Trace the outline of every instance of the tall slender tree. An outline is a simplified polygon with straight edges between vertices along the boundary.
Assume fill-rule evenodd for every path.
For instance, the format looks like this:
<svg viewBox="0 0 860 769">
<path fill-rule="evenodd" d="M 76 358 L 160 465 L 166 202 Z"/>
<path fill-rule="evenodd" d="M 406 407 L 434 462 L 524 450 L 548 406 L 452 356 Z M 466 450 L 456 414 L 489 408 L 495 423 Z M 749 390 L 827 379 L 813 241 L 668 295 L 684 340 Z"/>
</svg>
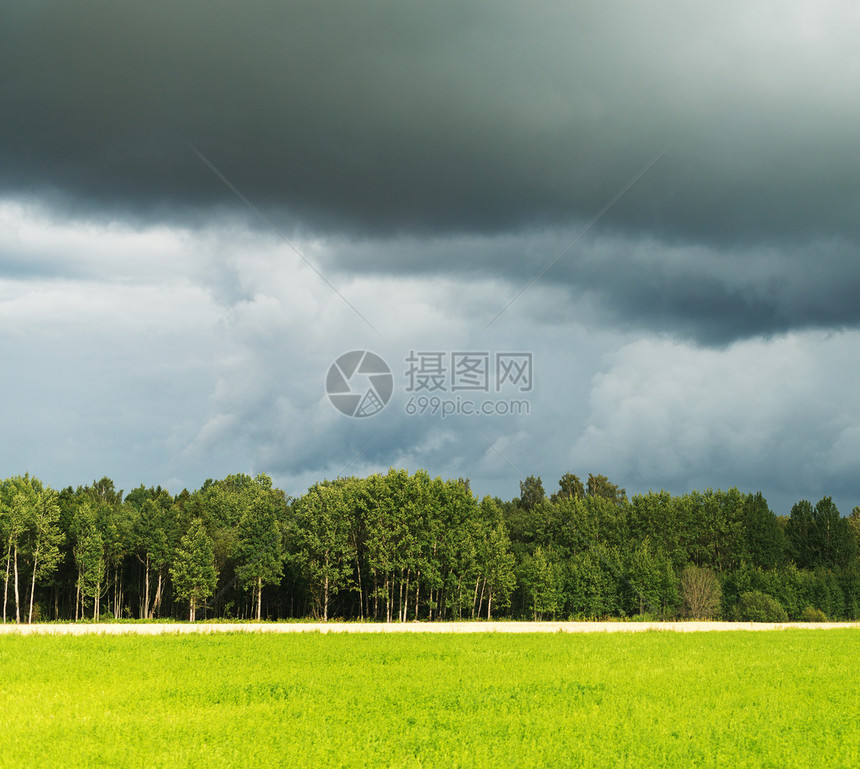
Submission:
<svg viewBox="0 0 860 769">
<path fill-rule="evenodd" d="M 276 500 L 266 490 L 262 490 L 243 514 L 238 525 L 238 545 L 237 549 L 238 563 L 236 572 L 240 582 L 252 586 L 252 592 L 255 599 L 255 612 L 257 621 L 261 619 L 262 591 L 263 585 L 277 583 L 283 575 L 283 535 L 280 522 L 280 510 Z"/>
<path fill-rule="evenodd" d="M 354 557 L 354 544 L 351 535 L 351 516 L 347 504 L 346 485 L 344 481 L 315 483 L 294 505 L 290 536 L 294 553 L 307 575 L 316 613 L 326 622 L 329 617 L 329 610 L 332 596 L 349 585 Z"/>
<path fill-rule="evenodd" d="M 217 581 L 213 548 L 213 542 L 200 518 L 196 518 L 192 521 L 189 531 L 182 537 L 170 572 L 177 596 L 188 601 L 190 622 L 196 622 L 196 611 L 213 594 Z"/>
<path fill-rule="evenodd" d="M 555 502 L 562 498 L 571 499 L 579 499 L 585 496 L 585 488 L 579 477 L 571 473 L 565 473 L 559 481 L 559 490 L 552 495 L 551 500 Z"/>
<path fill-rule="evenodd" d="M 74 556 L 78 571 L 77 588 L 81 606 L 83 607 L 84 599 L 89 597 L 93 602 L 93 619 L 98 619 L 100 615 L 100 597 L 105 574 L 104 540 L 97 523 L 97 514 L 89 502 L 85 502 L 78 508 L 75 522 L 76 534 L 76 543 L 74 549 Z"/>
<path fill-rule="evenodd" d="M 18 553 L 20 542 L 27 528 L 27 499 L 23 491 L 28 486 L 29 476 L 18 476 L 4 481 L 0 495 L 0 513 L 4 538 L 5 551 L 4 562 L 4 582 L 3 621 L 6 621 L 8 606 L 10 579 L 12 580 L 16 607 L 16 622 L 20 622 L 20 596 L 18 580 Z"/>
<path fill-rule="evenodd" d="M 60 513 L 56 492 L 49 488 L 39 488 L 36 492 L 33 507 L 30 512 L 28 545 L 32 571 L 28 615 L 28 623 L 32 623 L 35 591 L 37 581 L 53 573 L 61 558 L 60 546 L 65 538 L 58 525 Z"/>
</svg>

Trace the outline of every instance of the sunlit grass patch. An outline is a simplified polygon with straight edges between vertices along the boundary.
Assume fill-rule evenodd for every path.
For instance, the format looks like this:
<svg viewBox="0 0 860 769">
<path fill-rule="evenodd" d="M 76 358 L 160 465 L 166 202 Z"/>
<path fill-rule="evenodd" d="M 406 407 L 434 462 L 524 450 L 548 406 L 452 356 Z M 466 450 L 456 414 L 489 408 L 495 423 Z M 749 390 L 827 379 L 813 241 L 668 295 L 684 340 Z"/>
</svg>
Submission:
<svg viewBox="0 0 860 769">
<path fill-rule="evenodd" d="M 725 633 L 406 635 L 243 634 L 162 636 L 0 637 L 0 767 L 345 766 L 860 766 L 860 725 L 856 716 L 860 632 L 850 630 Z"/>
</svg>

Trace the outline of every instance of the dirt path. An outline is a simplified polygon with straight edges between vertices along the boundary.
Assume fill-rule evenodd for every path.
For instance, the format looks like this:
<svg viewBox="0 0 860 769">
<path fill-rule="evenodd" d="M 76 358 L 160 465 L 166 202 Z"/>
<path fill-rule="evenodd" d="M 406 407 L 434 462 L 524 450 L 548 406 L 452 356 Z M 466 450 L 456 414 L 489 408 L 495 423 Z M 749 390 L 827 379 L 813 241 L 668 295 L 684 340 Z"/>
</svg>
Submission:
<svg viewBox="0 0 860 769">
<path fill-rule="evenodd" d="M 160 634 L 245 632 L 282 633 L 316 632 L 325 633 L 471 633 L 490 632 L 513 633 L 536 633 L 642 632 L 653 630 L 681 632 L 746 630 L 751 631 L 796 628 L 807 629 L 860 628 L 860 623 L 762 623 L 718 622 L 467 622 L 347 623 L 340 622 L 323 623 L 129 623 L 0 625 L 0 634 L 43 634 L 54 635 L 121 634 L 156 635 Z"/>
</svg>

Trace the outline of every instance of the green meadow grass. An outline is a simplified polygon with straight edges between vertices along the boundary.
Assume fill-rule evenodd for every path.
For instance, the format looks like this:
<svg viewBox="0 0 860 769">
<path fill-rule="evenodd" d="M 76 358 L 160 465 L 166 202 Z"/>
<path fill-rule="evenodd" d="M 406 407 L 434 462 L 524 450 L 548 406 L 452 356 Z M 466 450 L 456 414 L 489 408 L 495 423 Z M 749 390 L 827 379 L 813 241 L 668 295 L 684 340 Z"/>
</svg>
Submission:
<svg viewBox="0 0 860 769">
<path fill-rule="evenodd" d="M 0 767 L 340 767 L 765 766 L 769 767 L 860 766 L 860 631 L 850 630 L 756 632 L 596 634 L 350 634 L 103 636 L 0 636 Z"/>
</svg>

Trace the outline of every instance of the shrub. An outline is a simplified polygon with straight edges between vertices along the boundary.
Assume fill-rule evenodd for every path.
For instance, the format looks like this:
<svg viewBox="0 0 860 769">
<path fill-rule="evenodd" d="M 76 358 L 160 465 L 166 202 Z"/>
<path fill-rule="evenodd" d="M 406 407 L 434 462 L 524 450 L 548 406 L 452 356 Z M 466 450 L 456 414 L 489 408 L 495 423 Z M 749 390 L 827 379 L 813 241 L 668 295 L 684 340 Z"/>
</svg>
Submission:
<svg viewBox="0 0 860 769">
<path fill-rule="evenodd" d="M 779 601 L 771 596 L 759 591 L 742 592 L 736 610 L 736 619 L 740 621 L 761 622 L 786 622 L 788 617 L 785 609 Z"/>
<path fill-rule="evenodd" d="M 828 622 L 827 617 L 823 611 L 817 608 L 810 606 L 806 606 L 801 615 L 801 620 L 804 622 Z"/>
<path fill-rule="evenodd" d="M 684 569 L 680 577 L 681 592 L 686 616 L 696 619 L 712 619 L 718 616 L 722 595 L 722 591 L 716 575 L 709 569 L 690 565 Z"/>
</svg>

